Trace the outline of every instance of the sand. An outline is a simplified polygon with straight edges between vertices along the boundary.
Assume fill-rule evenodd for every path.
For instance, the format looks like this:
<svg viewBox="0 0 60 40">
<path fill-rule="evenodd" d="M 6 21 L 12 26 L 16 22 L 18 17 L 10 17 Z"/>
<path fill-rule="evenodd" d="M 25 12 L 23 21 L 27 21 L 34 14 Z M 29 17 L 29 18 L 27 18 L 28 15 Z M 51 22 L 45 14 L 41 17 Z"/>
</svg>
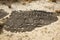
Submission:
<svg viewBox="0 0 60 40">
<path fill-rule="evenodd" d="M 60 40 L 60 16 L 56 16 L 58 17 L 58 20 L 55 22 L 51 23 L 51 24 L 40 27 L 38 27 L 33 30 L 29 32 L 28 31 L 26 32 L 21 32 L 13 33 L 9 31 L 3 30 L 3 32 L 4 33 L 0 34 L 0 40 Z M 7 6 L 3 5 L 0 5 L 0 9 L 3 9 L 10 14 L 12 14 L 10 13 L 14 10 L 21 10 L 25 11 L 30 10 L 42 10 L 50 12 L 55 12 L 55 10 L 60 10 L 60 3 L 55 3 L 49 2 L 45 1 L 47 2 L 43 1 L 35 1 L 37 2 L 33 2 L 24 6 L 24 5 L 19 4 L 21 3 L 15 3 L 11 5 L 12 7 L 10 10 Z M 19 5 L 19 6 L 18 7 L 18 5 Z"/>
</svg>

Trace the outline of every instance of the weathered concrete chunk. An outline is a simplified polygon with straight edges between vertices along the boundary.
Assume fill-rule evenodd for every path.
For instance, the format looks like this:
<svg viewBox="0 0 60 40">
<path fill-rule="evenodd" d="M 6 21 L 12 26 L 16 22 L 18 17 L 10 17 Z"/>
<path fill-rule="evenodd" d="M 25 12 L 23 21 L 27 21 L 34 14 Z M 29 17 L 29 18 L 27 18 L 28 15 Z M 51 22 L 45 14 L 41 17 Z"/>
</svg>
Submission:
<svg viewBox="0 0 60 40">
<path fill-rule="evenodd" d="M 35 28 L 38 27 L 42 27 L 42 26 L 50 24 L 58 20 L 57 16 L 53 13 L 52 12 L 48 12 L 36 10 L 32 11 L 13 11 L 10 17 L 5 24 L 4 29 L 8 31 L 15 32 L 20 32 L 31 31 Z"/>
</svg>

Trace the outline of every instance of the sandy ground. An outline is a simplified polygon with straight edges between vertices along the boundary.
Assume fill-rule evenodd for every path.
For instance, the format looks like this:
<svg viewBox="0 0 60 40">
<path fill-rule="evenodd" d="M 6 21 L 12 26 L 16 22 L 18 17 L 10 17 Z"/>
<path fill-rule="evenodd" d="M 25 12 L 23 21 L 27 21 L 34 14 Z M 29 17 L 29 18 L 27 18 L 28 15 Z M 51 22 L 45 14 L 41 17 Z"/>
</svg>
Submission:
<svg viewBox="0 0 60 40">
<path fill-rule="evenodd" d="M 32 31 L 28 32 L 24 32 L 22 33 L 23 32 L 17 33 L 19 32 L 16 33 L 8 32 L 4 30 L 3 31 L 2 35 L 1 33 L 0 36 L 0 40 L 60 40 L 60 16 L 56 16 L 58 17 L 58 21 L 55 22 L 48 25 L 42 27 L 38 27 L 36 28 Z M 22 11 L 27 10 L 25 11 L 30 10 L 42 10 L 46 11 L 53 12 L 56 10 L 60 10 L 60 3 L 55 3 L 42 1 L 35 1 L 37 2 L 33 2 L 24 6 L 24 5 L 19 4 L 21 3 L 15 3 L 11 5 L 12 7 L 12 9 L 10 9 L 6 6 L 4 5 L 0 5 L 0 9 L 4 9 L 6 11 L 10 13 L 14 10 L 24 10 Z M 19 6 L 18 7 L 18 5 L 19 5 Z"/>
</svg>

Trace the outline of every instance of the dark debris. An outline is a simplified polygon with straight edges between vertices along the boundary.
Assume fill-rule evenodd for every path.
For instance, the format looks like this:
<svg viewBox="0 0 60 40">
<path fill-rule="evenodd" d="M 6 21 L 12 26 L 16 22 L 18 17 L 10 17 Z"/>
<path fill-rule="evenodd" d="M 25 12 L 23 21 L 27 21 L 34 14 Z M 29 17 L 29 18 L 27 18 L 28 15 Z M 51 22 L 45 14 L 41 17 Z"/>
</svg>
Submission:
<svg viewBox="0 0 60 40">
<path fill-rule="evenodd" d="M 2 9 L 0 9 L 0 19 L 8 15 L 9 14 Z"/>
<path fill-rule="evenodd" d="M 0 19 L 3 18 L 9 14 L 2 9 L 0 9 Z M 1 24 L 0 22 L 0 35 L 3 31 L 2 31 L 4 24 Z M 2 20 L 0 20 L 1 23 Z"/>
</svg>

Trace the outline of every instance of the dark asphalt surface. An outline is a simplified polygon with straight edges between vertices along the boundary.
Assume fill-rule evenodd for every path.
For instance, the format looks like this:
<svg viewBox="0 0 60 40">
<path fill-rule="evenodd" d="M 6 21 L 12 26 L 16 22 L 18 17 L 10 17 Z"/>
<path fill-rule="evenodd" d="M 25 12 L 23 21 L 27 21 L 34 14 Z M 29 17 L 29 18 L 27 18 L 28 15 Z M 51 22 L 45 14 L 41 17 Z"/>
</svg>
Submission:
<svg viewBox="0 0 60 40">
<path fill-rule="evenodd" d="M 31 31 L 35 29 L 37 27 L 41 27 L 52 23 L 57 21 L 59 19 L 57 17 L 54 13 L 50 12 L 42 11 L 36 10 L 32 10 L 34 11 L 23 11 L 19 12 L 17 11 L 13 11 L 10 17 L 5 24 L 4 28 L 6 31 L 17 32 L 22 32 Z"/>
</svg>

